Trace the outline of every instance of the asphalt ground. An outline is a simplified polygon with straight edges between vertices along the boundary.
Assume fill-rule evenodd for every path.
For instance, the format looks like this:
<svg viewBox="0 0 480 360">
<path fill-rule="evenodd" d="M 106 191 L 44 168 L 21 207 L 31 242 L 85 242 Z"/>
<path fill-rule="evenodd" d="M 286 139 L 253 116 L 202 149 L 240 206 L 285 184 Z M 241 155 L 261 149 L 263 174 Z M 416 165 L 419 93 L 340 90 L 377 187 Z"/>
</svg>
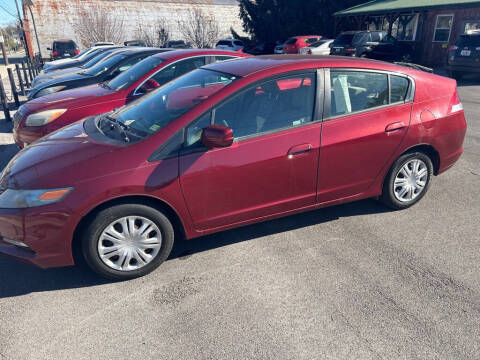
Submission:
<svg viewBox="0 0 480 360">
<path fill-rule="evenodd" d="M 428 194 L 413 208 L 400 212 L 391 211 L 373 200 L 361 201 L 267 222 L 176 244 L 172 256 L 155 272 L 143 278 L 121 283 L 107 283 L 80 267 L 41 270 L 0 255 L 0 359 L 217 359 L 479 359 L 480 352 L 480 78 L 462 81 L 459 91 L 466 112 L 468 127 L 464 154 L 454 168 L 434 179 Z M 15 145 L 9 143 L 8 124 L 0 124 L 0 139 L 7 142 L 0 146 L 0 165 L 4 166 L 15 152 Z"/>
</svg>

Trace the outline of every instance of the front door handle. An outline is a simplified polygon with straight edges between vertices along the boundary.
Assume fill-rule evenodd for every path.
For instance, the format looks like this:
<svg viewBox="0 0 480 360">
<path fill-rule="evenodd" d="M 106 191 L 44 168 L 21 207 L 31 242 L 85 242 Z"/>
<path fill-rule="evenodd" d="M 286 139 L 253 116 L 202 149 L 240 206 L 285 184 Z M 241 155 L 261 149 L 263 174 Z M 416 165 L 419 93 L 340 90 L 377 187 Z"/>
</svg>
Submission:
<svg viewBox="0 0 480 360">
<path fill-rule="evenodd" d="M 406 126 L 404 122 L 396 122 L 394 123 L 388 124 L 385 129 L 385 132 L 390 132 L 402 129 L 406 127 Z"/>
<path fill-rule="evenodd" d="M 301 145 L 297 145 L 289 149 L 288 154 L 287 152 L 288 158 L 293 158 L 291 157 L 296 156 L 307 153 L 308 152 L 313 148 L 311 144 L 299 144 Z"/>
</svg>

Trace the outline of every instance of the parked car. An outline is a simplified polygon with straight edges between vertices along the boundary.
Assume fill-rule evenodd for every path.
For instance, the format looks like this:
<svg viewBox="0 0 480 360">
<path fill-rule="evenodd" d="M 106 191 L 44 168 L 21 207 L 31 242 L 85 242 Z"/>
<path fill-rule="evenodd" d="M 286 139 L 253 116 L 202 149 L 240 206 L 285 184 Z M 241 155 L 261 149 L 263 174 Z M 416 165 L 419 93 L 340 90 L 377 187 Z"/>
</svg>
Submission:
<svg viewBox="0 0 480 360">
<path fill-rule="evenodd" d="M 137 63 L 147 57 L 157 53 L 166 51 L 165 49 L 149 48 L 135 48 L 131 47 L 130 49 L 114 56 L 104 62 L 99 63 L 92 67 L 77 74 L 71 74 L 64 77 L 43 82 L 31 88 L 27 94 L 28 100 L 30 100 L 50 94 L 71 89 L 103 82 L 111 80 Z"/>
<path fill-rule="evenodd" d="M 284 42 L 282 41 L 277 41 L 276 45 L 274 49 L 274 54 L 283 54 L 283 50 Z"/>
<path fill-rule="evenodd" d="M 308 47 L 304 47 L 300 49 L 299 53 L 301 54 L 316 55 L 329 55 L 330 53 L 330 47 L 334 40 L 332 39 L 323 39 L 309 45 Z"/>
<path fill-rule="evenodd" d="M 412 63 L 414 60 L 414 52 L 412 46 L 407 42 L 399 41 L 392 36 L 387 36 L 383 37 L 381 41 L 376 45 L 371 45 L 365 55 L 366 57 L 379 60 L 395 62 L 396 61 L 406 63 Z"/>
<path fill-rule="evenodd" d="M 244 225 L 336 204 L 378 196 L 393 209 L 404 209 L 416 204 L 426 193 L 434 177 L 452 167 L 462 154 L 466 123 L 454 80 L 398 65 L 360 59 L 270 56 L 220 62 L 192 71 L 112 113 L 87 118 L 44 137 L 19 152 L 5 168 L 0 178 L 0 252 L 41 267 L 67 266 L 74 264 L 73 250 L 78 248 L 91 268 L 104 277 L 120 281 L 148 274 L 166 260 L 177 237 L 189 239 Z"/>
<path fill-rule="evenodd" d="M 181 40 L 173 40 L 168 42 L 167 42 L 166 46 L 167 48 L 178 49 L 190 48 L 192 47 L 190 43 L 185 43 L 185 41 Z"/>
<path fill-rule="evenodd" d="M 447 63 L 447 67 L 450 77 L 460 80 L 465 74 L 472 73 L 480 73 L 480 32 L 477 31 L 473 31 L 468 34 L 461 35 L 453 46 L 449 48 Z"/>
<path fill-rule="evenodd" d="M 129 41 L 125 41 L 124 44 L 126 46 L 134 46 L 147 47 L 147 43 L 146 45 L 145 41 L 139 40 L 133 40 Z"/>
<path fill-rule="evenodd" d="M 283 53 L 288 54 L 298 54 L 300 49 L 320 40 L 323 37 L 319 35 L 310 35 L 306 36 L 297 36 L 289 38 L 284 44 L 283 47 Z"/>
<path fill-rule="evenodd" d="M 365 57 L 371 49 L 374 46 L 378 45 L 383 38 L 388 34 L 383 31 L 347 31 L 340 34 L 333 42 L 331 48 L 330 55 L 361 57 Z"/>
<path fill-rule="evenodd" d="M 111 46 L 116 45 L 113 42 L 94 42 L 89 46 L 93 47 L 100 46 L 106 46 L 113 45 Z"/>
<path fill-rule="evenodd" d="M 243 42 L 239 40 L 231 38 L 229 39 L 224 39 L 219 41 L 216 45 L 216 49 L 223 50 L 227 50 L 240 52 L 243 50 L 244 46 Z"/>
<path fill-rule="evenodd" d="M 110 57 L 128 50 L 129 49 L 125 48 L 112 48 L 98 54 L 91 59 L 83 65 L 76 67 L 72 67 L 64 69 L 60 69 L 56 71 L 52 72 L 44 73 L 37 75 L 32 82 L 31 86 L 34 87 L 43 82 L 52 80 L 53 79 L 59 79 L 68 75 L 82 72 L 92 67 L 98 63 L 108 60 Z"/>
<path fill-rule="evenodd" d="M 50 52 L 50 59 L 51 61 L 68 58 L 72 58 L 80 53 L 79 48 L 76 43 L 72 40 L 54 40 L 51 48 L 47 48 Z"/>
<path fill-rule="evenodd" d="M 148 57 L 113 79 L 105 83 L 63 91 L 35 99 L 24 104 L 14 118 L 14 138 L 17 144 L 21 148 L 58 129 L 89 116 L 105 113 L 129 103 L 172 80 L 190 71 L 209 63 L 242 57 L 247 55 L 227 51 L 206 49 L 187 49 L 161 53 Z"/>
<path fill-rule="evenodd" d="M 89 61 L 96 56 L 103 52 L 108 50 L 113 49 L 119 48 L 119 46 L 103 46 L 99 47 L 92 48 L 92 51 L 85 52 L 84 54 L 80 53 L 81 56 L 70 59 L 60 60 L 46 63 L 43 68 L 43 73 L 48 73 L 52 72 L 73 67 L 77 67 L 81 66 Z"/>
</svg>

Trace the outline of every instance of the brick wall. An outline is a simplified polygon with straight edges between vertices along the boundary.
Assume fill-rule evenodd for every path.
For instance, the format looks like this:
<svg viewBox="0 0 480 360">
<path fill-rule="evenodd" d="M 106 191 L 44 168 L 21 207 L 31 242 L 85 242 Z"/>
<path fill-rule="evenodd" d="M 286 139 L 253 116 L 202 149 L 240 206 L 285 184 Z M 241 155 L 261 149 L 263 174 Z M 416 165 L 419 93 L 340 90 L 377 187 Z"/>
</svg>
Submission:
<svg viewBox="0 0 480 360">
<path fill-rule="evenodd" d="M 124 34 L 125 40 L 135 40 L 137 33 L 138 25 L 141 24 L 144 28 L 153 27 L 159 17 L 167 21 L 171 34 L 171 40 L 183 39 L 177 28 L 177 20 L 185 16 L 188 11 L 194 7 L 200 8 L 206 13 L 214 15 L 219 25 L 221 37 L 230 36 L 230 26 L 243 35 L 241 19 L 239 17 L 239 8 L 236 0 L 140 0 L 136 1 L 128 0 L 35 0 L 32 9 L 34 15 L 43 55 L 47 54 L 46 48 L 51 46 L 53 39 L 74 39 L 78 44 L 82 43 L 74 31 L 74 25 L 86 10 L 104 9 L 114 16 L 122 18 L 125 25 Z M 29 12 L 25 12 L 30 28 L 31 35 L 34 36 L 32 23 Z M 32 44 L 36 52 L 38 52 L 36 41 L 32 38 Z"/>
</svg>

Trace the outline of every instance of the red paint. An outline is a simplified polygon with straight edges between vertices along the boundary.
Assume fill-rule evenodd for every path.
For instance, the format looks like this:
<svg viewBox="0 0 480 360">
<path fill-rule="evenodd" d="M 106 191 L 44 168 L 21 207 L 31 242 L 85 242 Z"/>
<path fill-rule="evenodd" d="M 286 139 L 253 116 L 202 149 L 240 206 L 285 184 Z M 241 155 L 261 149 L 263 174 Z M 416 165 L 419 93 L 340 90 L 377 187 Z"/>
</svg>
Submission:
<svg viewBox="0 0 480 360">
<path fill-rule="evenodd" d="M 465 116 L 462 110 L 451 113 L 457 104 L 456 83 L 450 79 L 387 63 L 358 59 L 286 55 L 277 57 L 258 57 L 213 64 L 209 68 L 243 77 L 221 89 L 160 131 L 140 142 L 127 146 L 110 145 L 97 142 L 85 134 L 82 122 L 76 123 L 38 141 L 20 152 L 7 166 L 0 181 L 1 186 L 16 189 L 48 189 L 75 187 L 64 200 L 55 204 L 20 210 L 0 209 L 0 252 L 43 267 L 73 265 L 72 242 L 74 233 L 81 219 L 98 206 L 114 199 L 135 196 L 158 200 L 169 206 L 178 217 L 187 239 L 242 225 L 326 206 L 380 195 L 384 179 L 393 162 L 404 152 L 418 145 L 430 145 L 439 155 L 438 174 L 450 168 L 460 157 L 466 130 Z M 148 162 L 151 154 L 175 134 L 217 104 L 243 88 L 263 79 L 293 71 L 336 67 L 374 69 L 406 74 L 415 80 L 416 91 L 413 103 L 393 105 L 361 113 L 311 123 L 301 126 L 235 142 L 230 146 L 183 154 L 163 160 Z M 2 242 L 3 237 L 25 242 L 35 254 Z M 93 98 L 102 92 L 98 88 L 84 89 Z M 434 116 L 421 115 L 428 111 Z M 222 130 L 223 138 L 229 134 Z"/>
</svg>

